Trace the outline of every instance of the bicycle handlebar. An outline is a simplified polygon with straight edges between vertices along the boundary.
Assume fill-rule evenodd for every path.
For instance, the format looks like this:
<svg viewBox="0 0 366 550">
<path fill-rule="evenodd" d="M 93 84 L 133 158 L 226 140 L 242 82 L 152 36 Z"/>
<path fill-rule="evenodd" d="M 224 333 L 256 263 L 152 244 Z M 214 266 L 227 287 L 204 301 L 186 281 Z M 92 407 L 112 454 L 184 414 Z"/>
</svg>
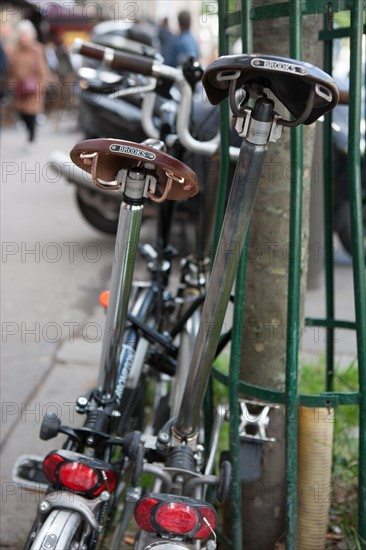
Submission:
<svg viewBox="0 0 366 550">
<path fill-rule="evenodd" d="M 118 51 L 109 47 L 104 47 L 90 42 L 86 42 L 79 39 L 75 39 L 73 47 L 73 52 L 103 62 L 105 66 L 115 71 L 126 70 L 146 76 L 152 76 L 156 78 L 162 77 L 172 81 L 176 79 L 177 69 L 162 64 L 146 56 Z"/>
<path fill-rule="evenodd" d="M 76 39 L 73 46 L 73 52 L 102 62 L 112 70 L 125 70 L 152 77 L 157 79 L 162 78 L 176 84 L 181 94 L 181 100 L 178 108 L 176 126 L 179 139 L 181 143 L 188 151 L 202 155 L 211 156 L 217 152 L 219 145 L 219 134 L 211 140 L 203 142 L 196 140 L 189 131 L 189 127 L 192 104 L 192 90 L 185 78 L 181 69 L 168 66 L 150 58 L 133 54 L 117 51 L 111 48 L 102 46 Z M 156 95 L 154 91 L 145 94 L 142 105 L 142 126 L 147 135 L 155 139 L 159 139 L 159 131 L 153 124 L 153 114 Z M 239 153 L 239 149 L 235 147 L 230 147 L 229 152 L 231 160 L 237 160 Z"/>
</svg>

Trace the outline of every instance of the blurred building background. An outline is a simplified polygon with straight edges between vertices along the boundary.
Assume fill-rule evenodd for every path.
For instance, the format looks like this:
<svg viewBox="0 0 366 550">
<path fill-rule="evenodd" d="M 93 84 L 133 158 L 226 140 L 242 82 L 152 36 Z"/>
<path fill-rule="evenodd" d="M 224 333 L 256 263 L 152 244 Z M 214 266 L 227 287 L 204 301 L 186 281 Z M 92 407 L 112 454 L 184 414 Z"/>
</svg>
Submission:
<svg viewBox="0 0 366 550">
<path fill-rule="evenodd" d="M 71 45 L 75 37 L 86 38 L 94 25 L 104 20 L 121 21 L 132 24 L 142 21 L 149 21 L 155 24 L 160 24 L 163 18 L 168 18 L 169 28 L 174 33 L 178 32 L 177 14 L 182 10 L 189 10 L 192 16 L 192 31 L 199 42 L 202 57 L 201 61 L 205 64 L 215 55 L 217 47 L 217 5 L 215 1 L 187 0 L 104 0 L 100 1 L 84 0 L 5 0 L 0 7 L 1 22 L 0 27 L 1 40 L 6 44 L 12 40 L 12 30 L 18 21 L 29 18 L 35 25 L 42 41 L 54 40 L 58 41 L 62 40 L 67 46 Z"/>
</svg>

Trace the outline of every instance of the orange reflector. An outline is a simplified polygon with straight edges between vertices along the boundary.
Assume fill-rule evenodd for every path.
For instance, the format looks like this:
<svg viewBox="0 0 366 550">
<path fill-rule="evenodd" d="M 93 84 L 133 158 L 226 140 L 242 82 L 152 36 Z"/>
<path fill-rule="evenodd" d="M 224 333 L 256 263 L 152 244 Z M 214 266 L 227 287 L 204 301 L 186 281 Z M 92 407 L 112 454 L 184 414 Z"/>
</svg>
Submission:
<svg viewBox="0 0 366 550">
<path fill-rule="evenodd" d="M 101 293 L 99 297 L 100 304 L 106 309 L 107 309 L 109 301 L 110 291 L 106 290 Z"/>
</svg>

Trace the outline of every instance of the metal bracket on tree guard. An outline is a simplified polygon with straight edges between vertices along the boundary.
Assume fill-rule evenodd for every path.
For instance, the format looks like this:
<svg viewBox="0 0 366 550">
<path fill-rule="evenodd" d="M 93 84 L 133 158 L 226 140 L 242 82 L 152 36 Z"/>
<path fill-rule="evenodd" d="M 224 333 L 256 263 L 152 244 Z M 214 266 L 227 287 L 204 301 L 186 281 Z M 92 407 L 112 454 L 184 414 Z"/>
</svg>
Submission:
<svg viewBox="0 0 366 550">
<path fill-rule="evenodd" d="M 243 483 L 251 483 L 258 480 L 261 476 L 263 443 L 268 442 L 274 442 L 276 438 L 267 436 L 266 430 L 270 421 L 270 413 L 271 409 L 279 408 L 279 405 L 272 405 L 261 402 L 245 400 L 240 400 L 239 403 L 241 411 L 239 430 L 240 448 L 240 478 Z"/>
<path fill-rule="evenodd" d="M 267 436 L 266 431 L 271 417 L 269 416 L 271 409 L 278 409 L 279 405 L 249 400 L 239 400 L 239 405 L 241 410 L 239 430 L 239 437 L 262 442 L 274 442 L 275 438 Z"/>
</svg>

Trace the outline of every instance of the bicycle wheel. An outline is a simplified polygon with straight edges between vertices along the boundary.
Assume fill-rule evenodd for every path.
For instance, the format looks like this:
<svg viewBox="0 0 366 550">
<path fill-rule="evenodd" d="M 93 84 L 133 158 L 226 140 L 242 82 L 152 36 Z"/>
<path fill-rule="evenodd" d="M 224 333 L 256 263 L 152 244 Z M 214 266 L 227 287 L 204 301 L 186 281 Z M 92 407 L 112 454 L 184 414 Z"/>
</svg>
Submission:
<svg viewBox="0 0 366 550">
<path fill-rule="evenodd" d="M 62 510 L 54 510 L 49 515 L 42 526 L 31 547 L 31 550 L 43 550 L 46 548 L 52 548 L 56 550 L 71 550 L 79 548 L 80 529 L 82 522 L 80 515 L 74 511 Z"/>
<path fill-rule="evenodd" d="M 114 200 L 100 196 L 92 190 L 78 189 L 76 195 L 77 204 L 81 213 L 87 222 L 95 228 L 104 233 L 116 235 L 118 222 L 118 210 L 119 204 Z"/>
</svg>

